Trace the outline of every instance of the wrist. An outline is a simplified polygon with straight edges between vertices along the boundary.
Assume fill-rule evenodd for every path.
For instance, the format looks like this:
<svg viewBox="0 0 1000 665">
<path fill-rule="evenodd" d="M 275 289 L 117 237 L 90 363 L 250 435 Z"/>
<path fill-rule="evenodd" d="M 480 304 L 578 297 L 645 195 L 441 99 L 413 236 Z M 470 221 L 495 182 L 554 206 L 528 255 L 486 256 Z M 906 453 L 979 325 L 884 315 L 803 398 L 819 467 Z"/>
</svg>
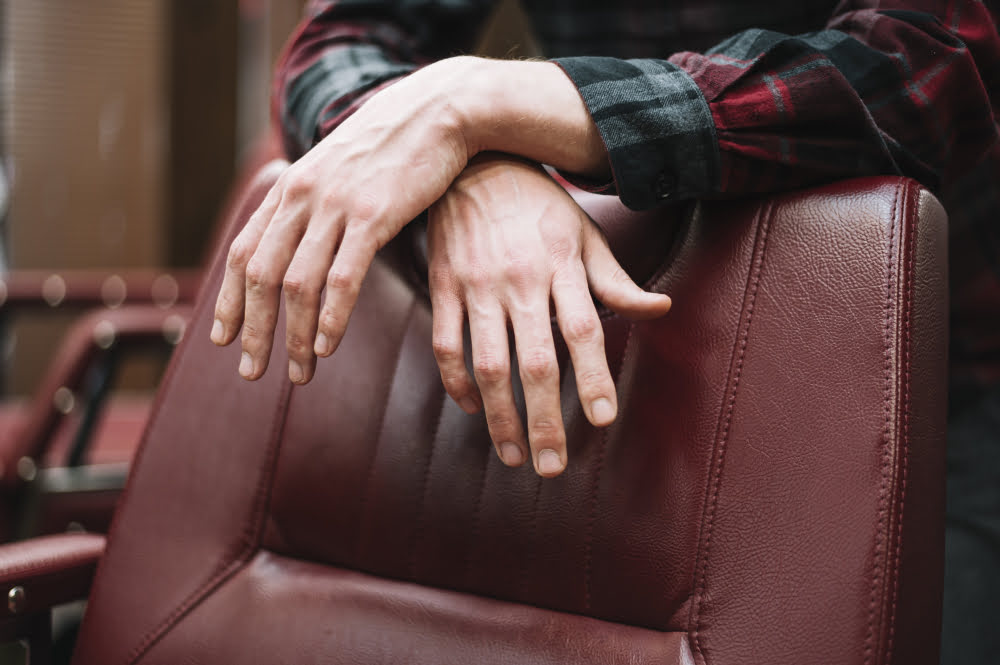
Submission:
<svg viewBox="0 0 1000 665">
<path fill-rule="evenodd" d="M 599 179 L 610 179 L 611 172 L 606 149 L 599 132 L 575 85 L 559 66 L 551 62 L 533 61 L 502 61 L 473 58 L 459 105 L 463 110 L 463 130 L 472 154 L 482 151 L 495 151 L 514 154 L 567 171 Z"/>
</svg>

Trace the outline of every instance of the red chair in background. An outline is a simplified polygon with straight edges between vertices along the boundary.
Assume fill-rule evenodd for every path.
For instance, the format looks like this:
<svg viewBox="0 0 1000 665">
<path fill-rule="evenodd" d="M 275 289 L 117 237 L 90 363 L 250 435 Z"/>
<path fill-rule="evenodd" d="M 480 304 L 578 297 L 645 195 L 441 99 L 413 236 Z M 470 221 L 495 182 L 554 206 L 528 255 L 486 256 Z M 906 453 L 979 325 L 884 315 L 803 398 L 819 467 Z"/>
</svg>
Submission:
<svg viewBox="0 0 1000 665">
<path fill-rule="evenodd" d="M 0 403 L 0 541 L 75 528 L 105 532 L 151 409 L 151 400 L 142 396 L 117 396 L 110 393 L 117 367 L 123 358 L 153 352 L 165 360 L 185 331 L 205 270 L 199 269 L 154 270 L 150 269 L 57 271 L 17 270 L 0 275 L 0 314 L 6 321 L 24 313 L 70 310 L 78 315 L 55 352 L 39 386 L 30 399 Z M 262 139 L 246 160 L 224 206 L 207 254 L 210 258 L 225 239 L 225 231 L 251 181 L 262 166 L 280 154 L 280 142 L 273 133 Z"/>
<path fill-rule="evenodd" d="M 581 197 L 634 277 L 674 297 L 674 310 L 664 319 L 632 324 L 605 312 L 604 329 L 621 405 L 618 421 L 605 431 L 586 424 L 560 347 L 570 467 L 553 481 L 502 466 L 490 446 L 482 416 L 467 416 L 444 395 L 430 345 L 430 312 L 419 265 L 417 228 L 371 269 L 341 348 L 305 387 L 293 387 L 281 370 L 248 384 L 236 375 L 239 348 L 217 349 L 208 340 L 223 254 L 217 256 L 188 334 L 172 361 L 106 547 L 101 536 L 67 534 L 0 546 L 0 578 L 9 600 L 0 631 L 32 639 L 33 662 L 44 662 L 47 607 L 90 592 L 75 663 L 493 663 L 936 664 L 942 579 L 946 316 L 946 223 L 941 205 L 911 180 L 867 179 L 753 201 L 703 203 L 690 209 L 629 213 L 613 199 Z M 243 222 L 277 175 L 271 171 L 253 186 L 240 214 Z M 280 344 L 271 367 L 285 367 Z"/>
</svg>

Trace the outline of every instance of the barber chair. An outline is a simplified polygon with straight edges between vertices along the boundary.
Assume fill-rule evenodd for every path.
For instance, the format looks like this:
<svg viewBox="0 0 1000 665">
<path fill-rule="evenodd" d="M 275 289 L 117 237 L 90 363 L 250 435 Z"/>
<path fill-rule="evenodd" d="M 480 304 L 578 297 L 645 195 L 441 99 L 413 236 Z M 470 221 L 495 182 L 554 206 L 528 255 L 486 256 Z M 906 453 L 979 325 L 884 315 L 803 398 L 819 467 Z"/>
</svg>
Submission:
<svg viewBox="0 0 1000 665">
<path fill-rule="evenodd" d="M 444 395 L 431 350 L 431 318 L 419 258 L 419 228 L 408 229 L 371 269 L 342 346 L 305 388 L 290 385 L 280 344 L 266 376 L 252 384 L 237 377 L 239 348 L 217 349 L 208 339 L 224 255 L 217 256 L 187 336 L 172 360 L 110 535 L 62 534 L 0 547 L 0 586 L 9 597 L 0 630 L 30 640 L 33 663 L 45 659 L 48 607 L 90 593 L 74 661 L 80 665 L 115 663 L 572 663 L 926 665 L 937 662 L 942 565 L 946 338 L 946 220 L 941 206 L 913 181 L 882 177 L 740 202 L 710 202 L 643 213 L 627 212 L 615 199 L 580 195 L 632 275 L 674 298 L 674 310 L 661 320 L 631 323 L 604 312 L 607 351 L 619 390 L 620 418 L 604 431 L 585 423 L 564 348 L 559 348 L 570 463 L 562 477 L 543 481 L 529 468 L 504 468 L 491 448 L 482 416 L 467 416 Z M 253 186 L 229 232 L 234 235 L 278 175 L 273 165 Z"/>
</svg>

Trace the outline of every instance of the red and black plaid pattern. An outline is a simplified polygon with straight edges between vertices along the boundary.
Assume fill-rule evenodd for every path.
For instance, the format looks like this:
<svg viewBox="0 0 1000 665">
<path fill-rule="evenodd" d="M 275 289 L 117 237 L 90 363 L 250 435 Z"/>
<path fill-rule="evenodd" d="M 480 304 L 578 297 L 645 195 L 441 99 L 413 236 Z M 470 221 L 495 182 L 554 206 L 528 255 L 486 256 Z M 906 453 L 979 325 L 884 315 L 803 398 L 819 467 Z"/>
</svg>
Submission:
<svg viewBox="0 0 1000 665">
<path fill-rule="evenodd" d="M 634 208 L 650 207 L 660 200 L 770 192 L 860 175 L 894 173 L 915 177 L 943 198 L 951 220 L 952 296 L 952 407 L 974 398 L 985 385 L 1000 383 L 1000 144 L 995 110 L 1000 108 L 1000 41 L 996 0 L 659 0 L 523 0 L 542 47 L 575 82 L 606 142 L 615 180 L 606 187 Z M 469 50 L 494 6 L 493 0 L 313 0 L 279 67 L 275 99 L 290 155 L 301 154 L 345 119 L 375 91 L 425 63 Z"/>
</svg>

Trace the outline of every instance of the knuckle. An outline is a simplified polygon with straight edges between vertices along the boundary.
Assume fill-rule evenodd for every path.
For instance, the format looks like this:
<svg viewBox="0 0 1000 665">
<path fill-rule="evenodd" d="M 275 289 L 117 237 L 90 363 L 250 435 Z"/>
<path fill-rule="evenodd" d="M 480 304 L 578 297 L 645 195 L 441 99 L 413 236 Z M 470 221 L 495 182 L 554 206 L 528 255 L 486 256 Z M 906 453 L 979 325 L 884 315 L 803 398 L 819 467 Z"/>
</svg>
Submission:
<svg viewBox="0 0 1000 665">
<path fill-rule="evenodd" d="M 447 265 L 437 261 L 432 261 L 428 270 L 428 281 L 431 288 L 440 289 L 446 289 L 452 282 L 457 272 Z"/>
<path fill-rule="evenodd" d="M 352 291 L 354 288 L 354 281 L 351 274 L 345 271 L 335 268 L 328 273 L 326 285 L 330 289 Z"/>
<path fill-rule="evenodd" d="M 312 354 L 312 344 L 306 341 L 303 337 L 296 333 L 289 332 L 286 336 L 286 347 L 290 355 L 297 358 L 305 357 Z"/>
<path fill-rule="evenodd" d="M 359 222 L 368 223 L 377 219 L 380 215 L 380 207 L 379 198 L 374 191 L 363 191 L 355 195 L 350 202 L 350 209 L 352 213 L 351 217 Z"/>
<path fill-rule="evenodd" d="M 320 194 L 317 203 L 318 210 L 322 212 L 325 217 L 339 217 L 342 212 L 344 205 L 343 197 L 336 190 L 326 190 Z"/>
<path fill-rule="evenodd" d="M 580 373 L 578 377 L 578 391 L 583 395 L 590 397 L 595 397 L 603 392 L 606 386 L 609 382 L 609 377 L 605 372 L 598 370 L 589 370 Z"/>
<path fill-rule="evenodd" d="M 315 180 L 308 172 L 302 171 L 296 171 L 287 175 L 280 184 L 282 193 L 282 199 L 291 202 L 297 202 L 312 195 L 315 185 Z"/>
<path fill-rule="evenodd" d="M 325 307 L 321 313 L 319 320 L 319 328 L 328 333 L 335 333 L 340 329 L 342 322 L 342 318 L 333 310 L 331 308 Z"/>
<path fill-rule="evenodd" d="M 572 343 L 589 343 L 601 340 L 603 336 L 602 330 L 595 316 L 583 315 L 576 315 L 568 317 L 562 331 L 565 339 Z"/>
<path fill-rule="evenodd" d="M 516 423 L 513 417 L 508 413 L 504 411 L 499 413 L 487 413 L 486 418 L 487 426 L 492 438 L 496 439 L 499 437 L 508 438 L 511 433 L 515 431 L 516 427 Z"/>
<path fill-rule="evenodd" d="M 231 244 L 227 257 L 227 267 L 234 269 L 242 269 L 248 262 L 251 255 L 251 251 L 247 242 L 241 237 L 237 237 Z"/>
<path fill-rule="evenodd" d="M 561 421 L 543 417 L 535 418 L 530 424 L 529 429 L 529 437 L 533 444 L 545 443 L 549 447 L 561 447 L 565 442 L 565 437 Z"/>
<path fill-rule="evenodd" d="M 269 267 L 261 260 L 254 256 L 247 265 L 246 276 L 246 282 L 248 289 L 258 291 L 273 288 L 277 286 L 277 280 Z"/>
<path fill-rule="evenodd" d="M 522 362 L 522 372 L 527 379 L 536 382 L 542 382 L 547 381 L 557 376 L 558 372 L 557 364 L 553 354 L 551 352 L 543 350 L 536 350 L 528 353 Z"/>
<path fill-rule="evenodd" d="M 501 269 L 501 277 L 507 283 L 517 288 L 523 289 L 533 285 L 539 281 L 540 271 L 535 263 L 520 257 L 512 257 L 507 258 Z"/>
<path fill-rule="evenodd" d="M 475 372 L 477 379 L 482 383 L 490 385 L 495 385 L 503 382 L 507 380 L 509 376 L 509 365 L 501 359 L 493 356 L 488 355 L 477 359 L 474 363 Z"/>
<path fill-rule="evenodd" d="M 244 343 L 253 342 L 266 339 L 265 328 L 258 323 L 250 322 L 244 322 L 242 333 L 242 339 Z"/>
<path fill-rule="evenodd" d="M 454 275 L 459 282 L 476 291 L 486 291 L 499 281 L 487 271 L 470 265 L 462 265 L 456 267 L 454 271 Z"/>
<path fill-rule="evenodd" d="M 550 242 L 548 249 L 549 253 L 554 259 L 562 261 L 580 255 L 580 249 L 579 243 L 575 242 L 570 238 L 559 238 Z"/>
<path fill-rule="evenodd" d="M 287 272 L 283 281 L 283 289 L 288 299 L 295 301 L 300 301 L 306 298 L 312 294 L 313 290 L 309 281 L 305 276 L 300 273 L 290 271 Z"/>
<path fill-rule="evenodd" d="M 440 363 L 449 364 L 449 365 L 454 363 L 462 358 L 462 350 L 458 340 L 448 337 L 435 337 L 432 341 L 432 346 L 435 357 Z"/>
</svg>

